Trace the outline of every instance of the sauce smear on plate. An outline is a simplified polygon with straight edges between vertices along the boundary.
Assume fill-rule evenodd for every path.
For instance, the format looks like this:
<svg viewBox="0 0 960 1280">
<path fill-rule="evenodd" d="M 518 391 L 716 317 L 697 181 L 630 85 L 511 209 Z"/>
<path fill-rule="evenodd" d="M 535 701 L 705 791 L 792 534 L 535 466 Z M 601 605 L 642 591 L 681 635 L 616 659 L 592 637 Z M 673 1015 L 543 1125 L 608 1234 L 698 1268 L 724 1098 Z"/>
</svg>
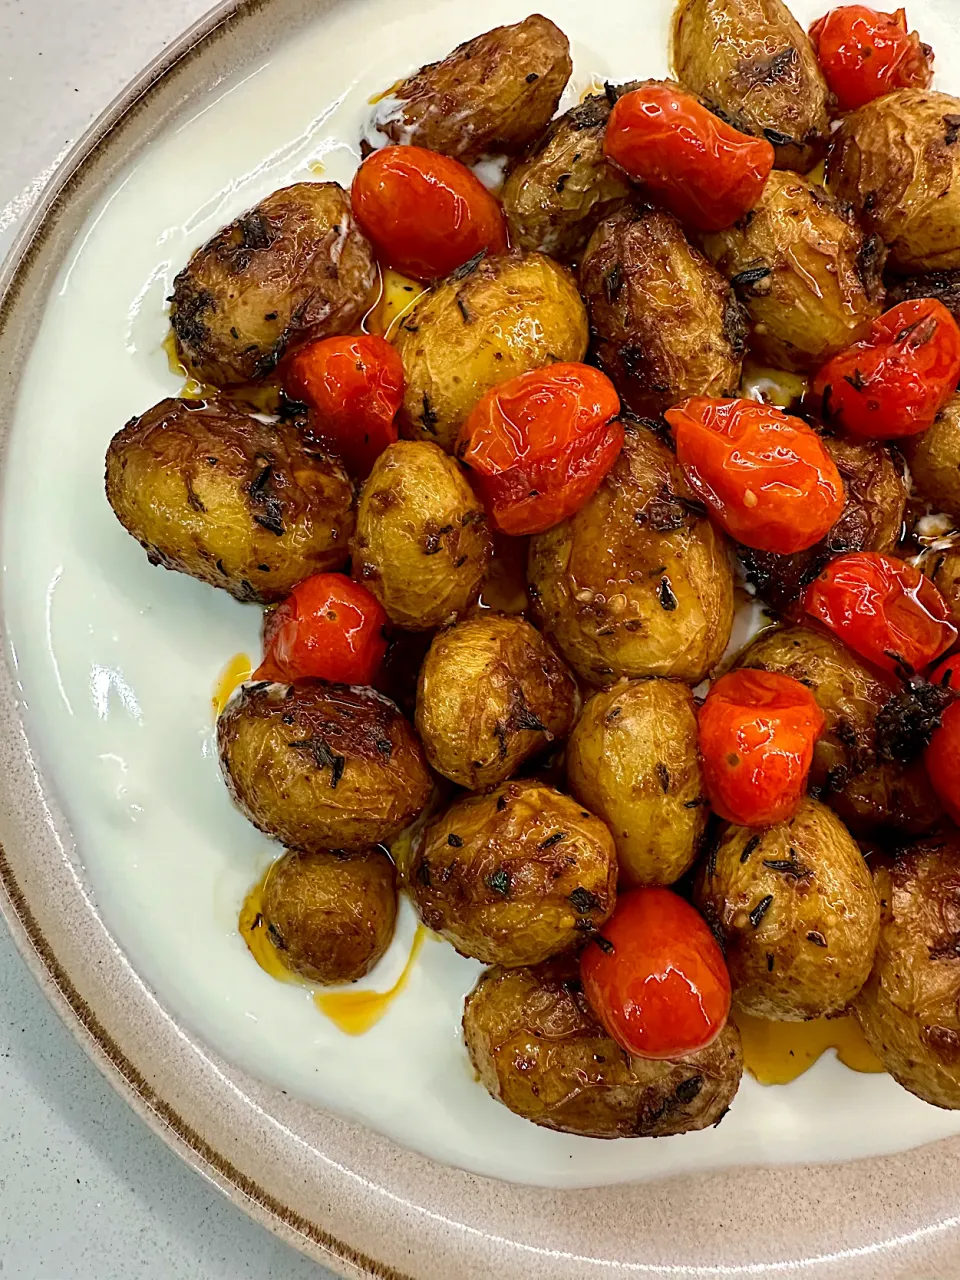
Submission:
<svg viewBox="0 0 960 1280">
<path fill-rule="evenodd" d="M 741 1034 L 745 1067 L 762 1085 L 780 1085 L 789 1083 L 813 1066 L 826 1050 L 834 1048 L 840 1061 L 852 1070 L 867 1073 L 882 1073 L 884 1069 L 864 1037 L 855 1017 L 820 1018 L 805 1022 L 778 1022 L 759 1018 L 737 1011 L 734 1019 Z"/>
</svg>

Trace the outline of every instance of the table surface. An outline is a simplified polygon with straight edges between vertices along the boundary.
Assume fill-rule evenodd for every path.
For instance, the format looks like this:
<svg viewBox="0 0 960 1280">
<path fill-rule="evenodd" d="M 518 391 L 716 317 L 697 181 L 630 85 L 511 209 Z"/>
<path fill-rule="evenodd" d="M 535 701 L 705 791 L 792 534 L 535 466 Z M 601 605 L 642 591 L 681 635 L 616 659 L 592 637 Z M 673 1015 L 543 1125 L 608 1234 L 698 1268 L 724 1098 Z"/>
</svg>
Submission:
<svg viewBox="0 0 960 1280">
<path fill-rule="evenodd" d="M 109 1086 L 47 1004 L 0 923 L 0 1275 L 33 1280 L 328 1280 L 331 1274 L 294 1252 L 246 1217 L 156 1139 Z M 0 0 L 0 116 L 5 126 L 0 168 L 0 256 L 7 251 L 18 223 L 54 167 L 95 116 L 162 47 L 209 8 L 213 0 L 166 0 L 161 6 L 136 0 Z"/>
</svg>

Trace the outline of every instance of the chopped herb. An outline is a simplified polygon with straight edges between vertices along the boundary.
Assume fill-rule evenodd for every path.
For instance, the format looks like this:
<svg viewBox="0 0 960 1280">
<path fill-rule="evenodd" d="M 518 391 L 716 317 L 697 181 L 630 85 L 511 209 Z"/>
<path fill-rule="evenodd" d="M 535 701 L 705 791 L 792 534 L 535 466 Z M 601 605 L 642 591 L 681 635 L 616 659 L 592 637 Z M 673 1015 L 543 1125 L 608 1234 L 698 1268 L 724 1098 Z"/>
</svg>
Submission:
<svg viewBox="0 0 960 1280">
<path fill-rule="evenodd" d="M 671 612 L 676 610 L 679 602 L 672 588 L 669 578 L 665 575 L 661 580 L 658 592 L 658 597 L 661 608 L 667 611 Z"/>
<path fill-rule="evenodd" d="M 345 756 L 334 753 L 326 742 L 317 736 L 289 743 L 292 749 L 304 752 L 312 755 L 317 769 L 321 770 L 329 766 L 331 770 L 330 785 L 331 789 L 336 789 L 343 775 L 345 766 Z"/>
<path fill-rule="evenodd" d="M 766 960 L 768 972 L 772 972 L 774 968 L 775 962 L 775 956 L 771 953 L 766 953 Z"/>
<path fill-rule="evenodd" d="M 511 884 L 509 872 L 505 868 L 501 867 L 496 870 L 486 877 L 485 883 L 489 889 L 502 897 L 506 897 L 510 896 Z"/>
<path fill-rule="evenodd" d="M 611 306 L 615 303 L 622 289 L 624 282 L 623 272 L 621 262 L 616 262 L 604 278 L 604 288 L 607 301 Z"/>
<path fill-rule="evenodd" d="M 827 941 L 823 934 L 819 931 L 811 930 L 806 935 L 808 941 L 819 947 L 823 948 L 827 948 Z"/>
<path fill-rule="evenodd" d="M 761 843 L 761 836 L 755 834 L 749 838 L 745 844 L 742 852 L 740 856 L 740 863 L 742 864 L 747 862 L 751 855 Z"/>
<path fill-rule="evenodd" d="M 456 299 L 458 308 L 460 311 L 465 324 L 470 324 L 472 321 L 472 317 L 462 297 L 458 294 Z"/>
<path fill-rule="evenodd" d="M 789 859 L 763 859 L 763 866 L 773 871 L 783 873 L 798 880 L 809 878 L 812 873 L 799 862 L 796 850 L 791 848 Z"/>
<path fill-rule="evenodd" d="M 569 900 L 578 914 L 585 915 L 600 907 L 600 902 L 597 896 L 583 887 L 577 887 L 569 896 Z"/>
<path fill-rule="evenodd" d="M 859 367 L 856 367 L 852 376 L 845 375 L 844 379 L 857 393 L 862 393 L 867 384 Z"/>
<path fill-rule="evenodd" d="M 537 846 L 538 850 L 542 851 L 554 846 L 562 841 L 566 838 L 568 833 L 564 831 L 557 831 L 545 839 Z"/>
<path fill-rule="evenodd" d="M 436 424 L 439 419 L 435 411 L 433 410 L 427 393 L 425 391 L 422 398 L 422 411 L 420 415 L 420 419 L 421 423 L 431 434 L 436 435 Z"/>
<path fill-rule="evenodd" d="M 657 762 L 655 769 L 662 791 L 665 795 L 669 791 L 671 779 L 669 771 L 666 765 L 662 762 Z"/>
<path fill-rule="evenodd" d="M 431 870 L 428 861 L 424 859 L 417 870 L 416 877 L 420 884 L 426 887 L 430 887 L 431 883 Z"/>
<path fill-rule="evenodd" d="M 258 911 L 252 923 L 251 929 L 257 929 L 263 926 L 263 916 L 261 912 Z"/>
<path fill-rule="evenodd" d="M 267 933 L 275 947 L 279 950 L 287 950 L 287 945 L 279 929 L 272 920 L 267 927 Z"/>
<path fill-rule="evenodd" d="M 459 848 L 463 847 L 464 842 L 463 839 L 454 833 L 449 833 L 447 839 L 448 846 Z"/>
<path fill-rule="evenodd" d="M 539 74 L 534 72 L 530 72 L 526 77 L 526 83 L 531 84 L 535 82 L 539 78 Z"/>
<path fill-rule="evenodd" d="M 759 926 L 763 918 L 773 901 L 773 895 L 766 895 L 754 908 L 749 915 L 751 926 L 755 929 Z"/>
<path fill-rule="evenodd" d="M 507 809 L 508 803 L 505 796 L 502 795 L 497 798 L 496 807 L 497 811 L 502 813 Z"/>
<path fill-rule="evenodd" d="M 555 190 L 558 194 L 562 194 L 563 191 L 567 182 L 572 175 L 569 173 L 564 173 L 559 176 L 555 184 Z"/>
<path fill-rule="evenodd" d="M 607 955 L 613 954 L 615 949 L 611 941 L 598 932 L 592 935 L 591 940 Z"/>
<path fill-rule="evenodd" d="M 786 146 L 794 144 L 795 140 L 791 136 L 771 128 L 764 128 L 763 132 L 765 137 L 773 146 L 778 147 Z"/>
<path fill-rule="evenodd" d="M 455 281 L 459 281 L 464 279 L 475 271 L 485 256 L 488 250 L 483 249 L 454 271 L 449 278 Z"/>
<path fill-rule="evenodd" d="M 391 740 L 384 738 L 376 740 L 376 748 L 379 753 L 388 759 L 392 756 L 393 746 Z"/>
<path fill-rule="evenodd" d="M 766 266 L 749 268 L 735 275 L 730 282 L 731 286 L 736 290 L 750 288 L 771 274 L 771 268 Z"/>
<path fill-rule="evenodd" d="M 703 1076 L 697 1075 L 681 1082 L 674 1091 L 677 1101 L 684 1105 L 686 1105 L 693 1101 L 701 1092 L 703 1084 Z"/>
</svg>

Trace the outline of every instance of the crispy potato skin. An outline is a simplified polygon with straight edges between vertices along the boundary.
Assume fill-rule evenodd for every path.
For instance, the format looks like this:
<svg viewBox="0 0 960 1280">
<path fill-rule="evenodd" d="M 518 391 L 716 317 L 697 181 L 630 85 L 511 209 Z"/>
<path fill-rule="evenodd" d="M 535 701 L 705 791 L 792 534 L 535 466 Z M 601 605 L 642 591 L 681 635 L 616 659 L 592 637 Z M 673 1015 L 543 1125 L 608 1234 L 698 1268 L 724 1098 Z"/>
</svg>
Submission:
<svg viewBox="0 0 960 1280">
<path fill-rule="evenodd" d="M 696 94 L 743 132 L 767 137 L 775 146 L 777 168 L 808 172 L 824 154 L 829 136 L 829 91 L 810 40 L 782 0 L 681 0 L 675 14 L 672 36 L 672 61 L 681 86 Z"/>
<path fill-rule="evenodd" d="M 398 418 L 401 434 L 410 439 L 432 441 L 452 453 L 459 429 L 479 399 L 491 388 L 517 375 L 556 361 L 581 361 L 587 350 L 588 326 L 585 308 L 570 273 L 544 255 L 512 252 L 482 261 L 469 273 L 458 272 L 423 296 L 400 326 L 394 342 L 403 362 L 406 378 L 405 398 Z"/>
<path fill-rule="evenodd" d="M 492 556 L 492 540 L 483 508 L 467 482 L 458 463 L 433 443 L 400 441 L 388 446 L 378 458 L 360 493 L 353 550 L 353 575 L 379 599 L 393 623 L 408 630 L 429 630 L 464 613 L 477 599 Z"/>
<path fill-rule="evenodd" d="M 372 300 L 376 271 L 372 250 L 353 218 L 348 194 L 336 183 L 302 183 L 277 191 L 222 230 L 195 252 L 175 281 L 170 315 L 179 355 L 187 369 L 202 382 L 226 389 L 251 382 L 271 373 L 283 355 L 304 343 L 353 330 Z"/>
<path fill-rule="evenodd" d="M 677 218 L 657 210 L 623 209 L 603 221 L 592 235 L 580 268 L 580 286 L 590 312 L 593 354 L 635 414 L 654 416 L 691 395 L 723 396 L 735 394 L 740 382 L 747 327 L 739 304 L 727 281 L 687 240 Z"/>
<path fill-rule="evenodd" d="M 755 209 L 731 228 L 703 239 L 707 256 L 734 285 L 754 324 L 750 346 L 770 365 L 792 371 L 812 371 L 862 337 L 881 310 L 883 249 L 878 239 L 866 237 L 825 191 L 796 174 L 774 170 Z M 755 278 L 744 273 L 768 272 Z"/>
<path fill-rule="evenodd" d="M 705 1128 L 720 1122 L 738 1090 L 743 1068 L 739 1033 L 731 1022 L 705 1050 L 676 1060 L 630 1059 L 596 1021 L 583 994 L 576 956 L 562 956 L 533 967 L 486 970 L 466 1000 L 463 1018 L 464 1037 L 475 1069 L 488 1093 L 518 1115 L 544 1127 L 594 1138 L 661 1137 Z"/>
<path fill-rule="evenodd" d="M 933 581 L 950 607 L 953 623 L 960 628 L 960 548 L 953 547 L 945 551 L 936 554 L 927 570 Z"/>
<path fill-rule="evenodd" d="M 106 496 L 118 519 L 144 548 L 151 563 L 179 571 L 226 590 L 241 601 L 268 604 L 284 599 L 296 584 L 312 574 L 340 568 L 346 560 L 354 524 L 354 487 L 338 459 L 306 445 L 297 429 L 289 425 L 267 426 L 234 404 L 167 399 L 131 421 L 112 439 L 106 455 Z"/>
<path fill-rule="evenodd" d="M 415 725 L 432 768 L 454 782 L 472 791 L 490 790 L 509 778 L 524 761 L 568 734 L 575 719 L 579 699 L 575 682 L 563 662 L 535 628 L 520 617 L 486 613 L 445 630 L 435 637 L 420 671 Z"/>
<path fill-rule="evenodd" d="M 729 640 L 733 616 L 733 583 L 725 541 L 694 504 L 673 453 L 649 429 L 628 430 L 625 446 L 615 466 L 588 503 L 573 517 L 531 540 L 528 574 L 531 598 L 538 618 L 569 664 L 588 683 L 605 688 L 621 677 L 665 676 L 696 683 L 717 663 Z"/>
<path fill-rule="evenodd" d="M 318 681 L 291 685 L 260 683 L 243 685 L 218 720 L 218 744 L 222 771 L 234 801 L 256 827 L 294 849 L 309 852 L 330 849 L 358 850 L 389 841 L 401 832 L 427 804 L 433 786 L 417 737 L 392 702 L 371 689 L 326 684 Z"/>
<path fill-rule="evenodd" d="M 390 859 L 380 848 L 354 853 L 319 851 L 311 853 L 286 852 L 271 868 L 264 884 L 261 909 L 267 934 L 284 966 L 309 980 L 324 984 L 350 983 L 366 975 L 385 953 L 393 937 L 397 908 L 396 870 Z"/>
<path fill-rule="evenodd" d="M 629 884 L 672 884 L 694 863 L 709 813 L 703 798 L 696 711 L 692 691 L 676 681 L 655 679 L 622 683 L 590 697 L 568 743 L 566 757 L 567 776 L 572 794 L 609 826 L 616 842 L 622 882 Z"/>
<path fill-rule="evenodd" d="M 936 509 L 960 519 L 960 393 L 956 393 L 948 402 L 932 426 L 921 434 L 903 441 L 904 450 L 917 491 Z"/>
<path fill-rule="evenodd" d="M 696 903 L 722 936 L 736 1005 L 754 1016 L 790 1021 L 800 1021 L 843 1011 L 867 979 L 876 949 L 879 926 L 879 901 L 860 849 L 835 814 L 823 804 L 806 797 L 794 818 L 761 831 L 728 825 L 698 874 Z"/>
<path fill-rule="evenodd" d="M 572 70 L 568 39 L 554 23 L 537 13 L 514 25 L 497 27 L 457 47 L 442 61 L 425 66 L 390 93 L 374 120 L 378 128 L 394 143 L 419 145 L 471 163 L 486 154 L 516 154 L 537 138 L 553 116 Z"/>
<path fill-rule="evenodd" d="M 879 98 L 846 115 L 833 140 L 827 167 L 827 183 L 841 201 L 849 201 L 867 232 L 878 235 L 889 248 L 889 268 L 902 274 L 960 268 L 960 99 L 930 90 L 902 89 Z"/>
<path fill-rule="evenodd" d="M 492 793 L 462 798 L 429 824 L 409 876 L 420 916 L 428 927 L 442 934 L 460 953 L 486 963 L 513 966 L 535 964 L 554 955 L 580 947 L 587 936 L 601 926 L 613 911 L 616 894 L 617 864 L 613 840 L 605 825 L 568 797 L 539 782 L 509 782 Z"/>
</svg>

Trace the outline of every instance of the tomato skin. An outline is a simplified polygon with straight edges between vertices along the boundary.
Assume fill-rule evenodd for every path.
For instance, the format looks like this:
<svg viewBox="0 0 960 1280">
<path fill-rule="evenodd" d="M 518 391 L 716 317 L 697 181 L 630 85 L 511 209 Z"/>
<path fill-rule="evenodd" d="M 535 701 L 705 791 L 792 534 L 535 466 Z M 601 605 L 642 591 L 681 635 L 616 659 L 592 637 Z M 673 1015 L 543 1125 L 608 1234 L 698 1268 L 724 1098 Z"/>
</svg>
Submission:
<svg viewBox="0 0 960 1280">
<path fill-rule="evenodd" d="M 658 199 L 682 221 L 705 233 L 727 228 L 757 203 L 774 163 L 774 150 L 770 142 L 745 135 L 719 119 L 692 96 L 667 85 L 650 85 L 622 95 L 613 108 L 605 131 L 604 155 L 634 179 L 645 184 Z"/>
<path fill-rule="evenodd" d="M 805 611 L 833 630 L 848 647 L 878 667 L 902 676 L 923 671 L 955 643 L 958 632 L 951 620 L 950 608 L 933 583 L 919 569 L 897 558 L 877 552 L 853 552 L 834 559 L 808 589 L 804 602 Z"/>
<path fill-rule="evenodd" d="M 753 400 L 692 397 L 664 414 L 673 430 L 679 462 L 690 485 L 726 531 L 741 543 L 759 550 L 787 554 L 804 550 L 818 542 L 840 518 L 845 502 L 844 485 L 834 461 L 817 433 L 800 419 Z"/>
<path fill-rule="evenodd" d="M 698 716 L 705 789 L 712 809 L 719 817 L 739 825 L 766 827 L 794 816 L 803 798 L 817 740 L 825 727 L 824 715 L 809 689 L 790 676 L 745 668 L 723 676 L 711 688 Z"/>
<path fill-rule="evenodd" d="M 942 714 L 940 727 L 935 731 L 924 753 L 924 762 L 929 779 L 944 808 L 955 823 L 960 824 L 960 699 L 946 708 Z M 930 682 L 960 692 L 960 655 L 953 655 L 942 660 L 930 675 Z"/>
<path fill-rule="evenodd" d="M 610 1036 L 627 1052 L 642 1058 L 667 1059 L 695 1052 L 709 1044 L 722 1030 L 729 1013 L 731 998 L 730 980 L 720 947 L 703 918 L 688 902 L 667 888 L 637 888 L 619 896 L 614 914 L 581 953 L 581 980 L 591 1008 Z"/>
<path fill-rule="evenodd" d="M 265 654 L 263 663 L 252 678 L 288 681 L 315 678 L 352 685 L 370 685 L 377 673 L 387 648 L 385 630 L 388 619 L 381 605 L 366 588 L 342 574 L 325 573 L 306 578 L 270 616 L 265 627 Z"/>
<path fill-rule="evenodd" d="M 506 222 L 499 202 L 464 164 L 453 158 L 417 146 L 389 146 L 371 154 L 359 167 L 351 188 L 352 210 L 363 232 L 373 244 L 381 263 L 415 279 L 425 280 L 446 276 L 480 252 L 499 253 L 507 249 Z"/>
<path fill-rule="evenodd" d="M 960 328 L 947 308 L 938 300 L 929 298 L 904 301 L 873 322 L 868 338 L 840 353 L 819 370 L 810 390 L 822 407 L 822 417 L 857 435 L 877 439 L 892 439 L 916 434 L 930 427 L 956 388 L 960 375 Z"/>
<path fill-rule="evenodd" d="M 933 79 L 933 49 L 921 42 L 916 32 L 908 33 L 905 11 L 902 7 L 893 14 L 875 10 L 861 3 L 834 8 L 811 26 L 809 34 L 828 85 L 836 97 L 841 112 L 853 110 L 880 96 L 898 89 L 915 87 L 928 89 Z"/>
<path fill-rule="evenodd" d="M 619 397 L 608 377 L 593 367 L 575 363 L 559 363 L 515 377 L 490 391 L 476 405 L 460 432 L 455 455 L 472 469 L 475 486 L 497 531 L 515 536 L 539 533 L 557 524 L 583 506 L 612 467 L 624 442 L 624 427 L 616 417 L 620 409 Z"/>
</svg>

